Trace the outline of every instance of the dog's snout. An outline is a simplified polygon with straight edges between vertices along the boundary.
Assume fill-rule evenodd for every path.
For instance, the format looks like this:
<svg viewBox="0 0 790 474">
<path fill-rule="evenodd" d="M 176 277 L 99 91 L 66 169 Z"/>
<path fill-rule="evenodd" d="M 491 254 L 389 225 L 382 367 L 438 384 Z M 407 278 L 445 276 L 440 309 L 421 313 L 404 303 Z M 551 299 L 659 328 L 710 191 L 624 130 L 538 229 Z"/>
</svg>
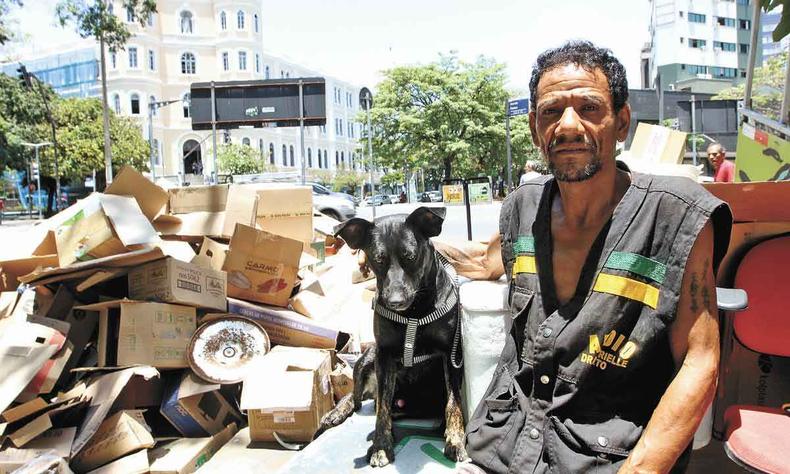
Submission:
<svg viewBox="0 0 790 474">
<path fill-rule="evenodd" d="M 405 294 L 398 292 L 399 293 L 390 294 L 386 301 L 387 305 L 394 310 L 399 311 L 407 309 L 409 305 L 406 299 Z"/>
</svg>

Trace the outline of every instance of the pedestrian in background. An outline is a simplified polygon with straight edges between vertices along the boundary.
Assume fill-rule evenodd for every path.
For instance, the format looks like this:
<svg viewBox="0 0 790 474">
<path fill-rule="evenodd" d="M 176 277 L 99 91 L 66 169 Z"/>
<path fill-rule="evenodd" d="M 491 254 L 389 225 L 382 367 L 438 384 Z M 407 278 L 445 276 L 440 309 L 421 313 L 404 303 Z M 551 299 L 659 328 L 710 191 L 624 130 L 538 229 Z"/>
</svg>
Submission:
<svg viewBox="0 0 790 474">
<path fill-rule="evenodd" d="M 735 166 L 733 162 L 725 159 L 726 149 L 719 143 L 712 143 L 707 149 L 708 160 L 714 169 L 714 182 L 734 182 L 735 172 Z"/>
<path fill-rule="evenodd" d="M 542 175 L 537 170 L 537 163 L 532 160 L 527 160 L 524 166 L 523 173 L 520 178 L 519 185 L 522 185 L 527 182 Z"/>
</svg>

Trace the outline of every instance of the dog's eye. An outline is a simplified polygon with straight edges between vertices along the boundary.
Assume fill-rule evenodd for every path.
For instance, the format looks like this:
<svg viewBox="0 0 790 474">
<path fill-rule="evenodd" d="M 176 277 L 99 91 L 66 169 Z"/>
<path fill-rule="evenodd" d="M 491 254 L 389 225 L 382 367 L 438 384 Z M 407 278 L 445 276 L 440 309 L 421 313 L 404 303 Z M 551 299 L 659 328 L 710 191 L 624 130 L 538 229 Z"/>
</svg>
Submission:
<svg viewBox="0 0 790 474">
<path fill-rule="evenodd" d="M 404 253 L 403 256 L 406 260 L 412 261 L 416 259 L 417 256 L 416 253 Z"/>
</svg>

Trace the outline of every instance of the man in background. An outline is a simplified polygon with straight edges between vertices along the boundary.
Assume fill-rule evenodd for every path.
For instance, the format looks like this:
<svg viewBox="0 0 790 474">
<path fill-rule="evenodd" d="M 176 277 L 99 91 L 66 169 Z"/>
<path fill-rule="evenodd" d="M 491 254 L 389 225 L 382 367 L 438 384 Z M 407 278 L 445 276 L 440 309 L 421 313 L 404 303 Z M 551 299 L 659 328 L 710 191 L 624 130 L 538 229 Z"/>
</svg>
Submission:
<svg viewBox="0 0 790 474">
<path fill-rule="evenodd" d="M 734 163 L 725 159 L 726 149 L 719 143 L 712 143 L 707 150 L 707 154 L 709 162 L 714 169 L 714 182 L 734 182 L 735 172 L 735 167 Z"/>
</svg>

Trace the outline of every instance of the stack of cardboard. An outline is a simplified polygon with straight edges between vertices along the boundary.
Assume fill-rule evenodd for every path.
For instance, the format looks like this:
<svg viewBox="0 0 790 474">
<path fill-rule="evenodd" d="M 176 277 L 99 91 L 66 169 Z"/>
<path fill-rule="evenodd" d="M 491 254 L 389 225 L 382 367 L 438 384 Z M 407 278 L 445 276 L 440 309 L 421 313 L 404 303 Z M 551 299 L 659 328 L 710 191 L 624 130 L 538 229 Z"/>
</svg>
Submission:
<svg viewBox="0 0 790 474">
<path fill-rule="evenodd" d="M 0 474 L 23 467 L 52 466 L 53 472 L 141 473 L 193 473 L 238 432 L 254 441 L 309 442 L 322 417 L 351 386 L 350 372 L 333 353 L 355 349 L 372 340 L 369 284 L 353 285 L 356 257 L 346 250 L 325 259 L 324 244 L 331 239 L 331 221 L 319 216 L 314 229 L 311 189 L 297 186 L 227 185 L 162 189 L 131 168 L 124 169 L 105 193 L 95 193 L 37 226 L 13 256 L 0 264 Z M 251 376 L 239 384 L 221 385 L 201 380 L 191 369 L 190 343 L 196 330 L 203 322 L 221 320 L 229 315 L 256 320 L 276 347 L 251 365 Z"/>
</svg>

